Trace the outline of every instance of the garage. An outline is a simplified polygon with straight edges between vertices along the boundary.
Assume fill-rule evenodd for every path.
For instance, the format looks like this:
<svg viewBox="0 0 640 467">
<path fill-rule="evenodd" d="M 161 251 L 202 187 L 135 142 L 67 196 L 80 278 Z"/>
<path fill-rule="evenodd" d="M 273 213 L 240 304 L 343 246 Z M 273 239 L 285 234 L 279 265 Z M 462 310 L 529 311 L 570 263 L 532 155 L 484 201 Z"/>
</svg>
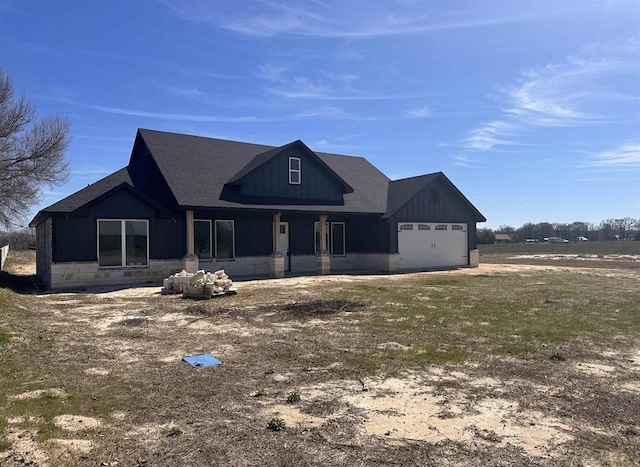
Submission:
<svg viewBox="0 0 640 467">
<path fill-rule="evenodd" d="M 406 269 L 468 266 L 468 249 L 467 226 L 461 223 L 418 223 L 400 222 L 398 226 L 398 249 L 400 257 L 400 269 Z"/>
</svg>

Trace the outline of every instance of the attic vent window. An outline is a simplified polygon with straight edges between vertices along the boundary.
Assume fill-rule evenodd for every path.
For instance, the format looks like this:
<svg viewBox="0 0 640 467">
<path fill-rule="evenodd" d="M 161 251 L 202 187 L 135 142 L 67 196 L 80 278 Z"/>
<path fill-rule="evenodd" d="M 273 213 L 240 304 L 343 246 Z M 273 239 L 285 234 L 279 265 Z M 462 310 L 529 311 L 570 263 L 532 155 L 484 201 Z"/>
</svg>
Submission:
<svg viewBox="0 0 640 467">
<path fill-rule="evenodd" d="M 300 158 L 290 157 L 289 160 L 289 184 L 301 184 L 301 162 Z"/>
</svg>

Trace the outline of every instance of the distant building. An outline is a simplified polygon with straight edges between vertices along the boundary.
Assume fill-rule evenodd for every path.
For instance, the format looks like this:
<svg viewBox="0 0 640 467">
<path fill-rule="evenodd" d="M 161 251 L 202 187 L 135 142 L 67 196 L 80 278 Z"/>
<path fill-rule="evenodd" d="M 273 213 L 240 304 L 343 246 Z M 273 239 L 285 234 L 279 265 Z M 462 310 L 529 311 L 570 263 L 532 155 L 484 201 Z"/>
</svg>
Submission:
<svg viewBox="0 0 640 467">
<path fill-rule="evenodd" d="M 495 243 L 513 243 L 518 242 L 518 238 L 516 234 L 502 233 L 496 233 L 495 236 Z"/>
</svg>

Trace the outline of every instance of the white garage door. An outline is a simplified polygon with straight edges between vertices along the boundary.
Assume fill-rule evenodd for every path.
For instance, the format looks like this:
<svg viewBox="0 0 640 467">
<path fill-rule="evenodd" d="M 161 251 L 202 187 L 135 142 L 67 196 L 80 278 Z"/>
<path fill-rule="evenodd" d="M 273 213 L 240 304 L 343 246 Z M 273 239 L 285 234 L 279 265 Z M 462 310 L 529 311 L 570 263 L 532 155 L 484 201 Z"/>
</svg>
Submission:
<svg viewBox="0 0 640 467">
<path fill-rule="evenodd" d="M 468 262 L 467 228 L 465 224 L 451 223 L 398 223 L 398 245 L 400 257 L 400 268 L 430 268 L 460 266 L 466 266 Z"/>
</svg>

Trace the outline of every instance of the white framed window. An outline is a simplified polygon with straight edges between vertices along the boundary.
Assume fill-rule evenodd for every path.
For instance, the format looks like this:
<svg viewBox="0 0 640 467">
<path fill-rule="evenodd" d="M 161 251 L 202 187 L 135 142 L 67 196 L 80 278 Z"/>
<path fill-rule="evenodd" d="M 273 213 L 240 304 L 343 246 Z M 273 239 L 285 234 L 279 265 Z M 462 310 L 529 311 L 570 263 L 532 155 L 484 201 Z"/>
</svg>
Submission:
<svg viewBox="0 0 640 467">
<path fill-rule="evenodd" d="M 215 220 L 215 258 L 218 260 L 231 259 L 235 259 L 234 220 Z"/>
<path fill-rule="evenodd" d="M 413 224 L 402 224 L 399 226 L 399 230 L 413 230 Z"/>
<path fill-rule="evenodd" d="M 418 230 L 431 230 L 431 229 L 430 225 L 426 224 L 418 224 Z"/>
<path fill-rule="evenodd" d="M 194 220 L 194 253 L 202 260 L 208 260 L 212 259 L 212 220 Z"/>
<path fill-rule="evenodd" d="M 345 222 L 332 222 L 331 225 L 331 255 L 342 256 L 346 255 L 345 242 Z"/>
<path fill-rule="evenodd" d="M 314 224 L 314 253 L 317 254 L 320 252 L 320 221 L 315 221 Z M 330 227 L 329 229 L 330 224 L 327 222 L 325 225 L 325 243 L 328 249 L 330 246 L 329 237 Z"/>
<path fill-rule="evenodd" d="M 289 184 L 301 184 L 301 159 L 294 157 L 289 157 Z"/>
<path fill-rule="evenodd" d="M 448 230 L 448 226 L 445 224 L 439 224 L 441 225 L 436 225 L 435 230 Z"/>
<path fill-rule="evenodd" d="M 331 222 L 333 223 L 326 222 L 325 239 L 328 252 L 332 255 L 338 256 L 342 256 L 346 255 L 346 247 L 345 222 Z M 320 252 L 320 222 L 314 222 L 314 242 L 315 240 L 314 253 L 317 254 Z"/>
<path fill-rule="evenodd" d="M 97 238 L 98 266 L 102 268 L 115 267 L 147 267 L 149 263 L 149 247 L 148 220 L 128 219 L 97 219 Z"/>
<path fill-rule="evenodd" d="M 455 230 L 460 231 L 464 230 L 463 226 L 461 225 L 454 224 L 453 226 L 452 224 L 452 230 Z"/>
</svg>

